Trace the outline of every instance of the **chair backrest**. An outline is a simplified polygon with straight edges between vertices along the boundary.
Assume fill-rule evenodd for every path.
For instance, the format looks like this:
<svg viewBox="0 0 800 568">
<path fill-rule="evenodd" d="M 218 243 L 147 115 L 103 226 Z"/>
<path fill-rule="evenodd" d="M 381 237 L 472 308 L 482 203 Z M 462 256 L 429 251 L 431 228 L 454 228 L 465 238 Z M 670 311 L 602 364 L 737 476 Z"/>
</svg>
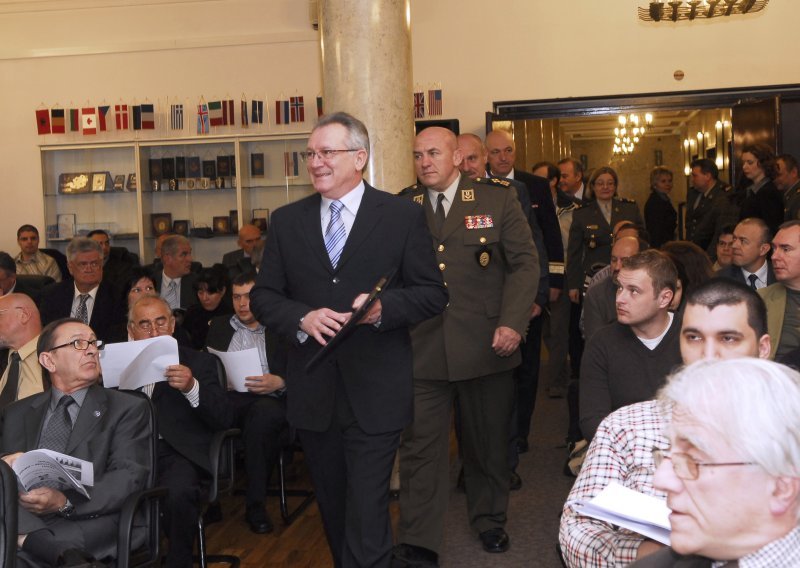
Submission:
<svg viewBox="0 0 800 568">
<path fill-rule="evenodd" d="M 220 493 L 224 494 L 232 492 L 235 481 L 235 469 L 234 465 L 235 451 L 234 440 L 240 434 L 237 429 L 217 432 L 212 439 L 210 456 L 211 460 L 213 481 L 212 486 L 209 490 L 209 502 L 214 502 Z M 216 373 L 219 384 L 223 392 L 227 392 L 228 386 L 227 377 L 224 365 L 218 356 L 210 354 L 214 359 L 216 366 Z"/>
<path fill-rule="evenodd" d="M 16 476 L 12 469 L 4 461 L 0 459 L 0 565 L 7 568 L 15 567 L 16 556 L 18 524 L 17 516 L 18 512 L 18 493 Z"/>
<path fill-rule="evenodd" d="M 57 249 L 41 248 L 40 247 L 39 251 L 43 252 L 54 259 L 62 275 L 62 279 L 70 279 L 71 277 L 68 267 L 67 257 L 62 252 Z"/>
</svg>

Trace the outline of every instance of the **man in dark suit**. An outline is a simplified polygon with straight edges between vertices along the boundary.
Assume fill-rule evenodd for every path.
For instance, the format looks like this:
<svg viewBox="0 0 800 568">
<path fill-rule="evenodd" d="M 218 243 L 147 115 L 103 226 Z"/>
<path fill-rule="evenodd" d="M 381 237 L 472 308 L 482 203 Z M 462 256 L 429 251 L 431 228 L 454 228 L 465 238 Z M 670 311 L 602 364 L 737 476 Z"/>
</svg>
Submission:
<svg viewBox="0 0 800 568">
<path fill-rule="evenodd" d="M 121 290 L 126 283 L 129 276 L 133 268 L 140 265 L 138 255 L 129 251 L 123 247 L 117 247 L 111 246 L 109 233 L 101 229 L 96 229 L 88 233 L 87 237 L 97 242 L 101 246 L 103 257 L 103 279 L 108 282 L 112 283 L 114 287 Z"/>
<path fill-rule="evenodd" d="M 505 528 L 509 489 L 508 441 L 514 398 L 513 370 L 520 362 L 519 345 L 525 335 L 531 317 L 539 276 L 537 253 L 529 229 L 513 191 L 460 175 L 461 154 L 452 131 L 436 127 L 423 130 L 415 140 L 414 157 L 417 176 L 422 184 L 404 190 L 400 195 L 420 205 L 426 216 L 434 240 L 427 245 L 436 251 L 439 267 L 446 279 L 451 301 L 443 314 L 417 325 L 413 331 L 415 412 L 413 424 L 404 432 L 400 455 L 401 513 L 395 559 L 398 566 L 437 565 L 444 528 L 444 516 L 448 500 L 448 450 L 450 410 L 457 394 L 462 418 L 462 448 L 469 520 L 487 552 L 506 552 L 510 543 Z"/>
<path fill-rule="evenodd" d="M 649 555 L 631 565 L 641 568 L 734 566 L 749 567 L 800 567 L 800 441 L 795 434 L 800 428 L 800 374 L 785 366 L 761 359 L 744 358 L 731 360 L 695 363 L 673 376 L 659 395 L 662 407 L 670 409 L 669 451 L 653 450 L 655 488 L 666 493 L 670 516 L 670 547 Z"/>
<path fill-rule="evenodd" d="M 584 167 L 582 162 L 572 157 L 561 159 L 557 164 L 561 173 L 558 185 L 560 192 L 559 196 L 564 204 L 564 197 L 576 205 L 582 205 L 591 200 L 591 196 L 586 189 L 584 182 Z M 560 208 L 566 206 L 559 203 Z"/>
<path fill-rule="evenodd" d="M 256 274 L 252 271 L 237 276 L 232 283 L 232 296 L 235 315 L 218 316 L 211 320 L 205 345 L 218 351 L 239 351 L 253 348 L 258 349 L 262 372 L 245 378 L 248 392 L 228 391 L 228 398 L 235 410 L 237 427 L 241 428 L 245 447 L 245 460 L 247 475 L 246 510 L 245 519 L 253 533 L 272 533 L 273 527 L 264 505 L 268 480 L 276 462 L 282 445 L 282 436 L 287 429 L 286 413 L 285 380 L 286 355 L 284 346 L 280 345 L 276 337 L 257 321 L 250 308 L 250 293 L 255 284 Z"/>
<path fill-rule="evenodd" d="M 161 297 L 165 299 L 173 310 L 185 309 L 199 302 L 194 285 L 196 274 L 192 272 L 192 248 L 188 239 L 180 235 L 172 235 L 165 239 L 161 248 L 162 269 L 155 273 L 156 285 Z"/>
<path fill-rule="evenodd" d="M 685 224 L 685 239 L 712 253 L 716 242 L 714 238 L 717 230 L 718 220 L 723 211 L 727 207 L 726 190 L 725 186 L 718 178 L 719 170 L 714 161 L 706 158 L 695 159 L 691 164 L 691 186 L 687 193 Z"/>
<path fill-rule="evenodd" d="M 146 385 L 142 390 L 151 398 L 156 411 L 159 435 L 157 484 L 168 488 L 164 519 L 165 531 L 169 539 L 169 548 L 165 565 L 174 568 L 190 566 L 192 562 L 192 552 L 204 483 L 212 473 L 209 454 L 210 442 L 214 432 L 232 427 L 233 421 L 233 410 L 219 383 L 213 356 L 180 346 L 179 351 L 180 364 L 168 366 L 164 375 L 167 380 Z M 175 325 L 175 320 L 167 303 L 157 296 L 143 296 L 131 308 L 128 331 L 133 340 L 172 335 Z"/>
<path fill-rule="evenodd" d="M 251 256 L 256 245 L 261 239 L 261 230 L 253 224 L 245 224 L 239 229 L 237 242 L 239 249 L 223 254 L 222 264 L 228 268 L 229 277 L 231 281 L 241 274 L 247 273 L 255 270 L 251 262 Z"/>
<path fill-rule="evenodd" d="M 90 500 L 72 490 L 63 491 L 41 486 L 21 494 L 19 502 L 19 540 L 21 550 L 47 565 L 55 566 L 66 549 L 77 548 L 98 559 L 113 557 L 116 553 L 119 512 L 125 497 L 144 487 L 151 464 L 148 456 L 151 434 L 146 402 L 129 394 L 108 390 L 99 385 L 98 341 L 91 328 L 73 318 L 52 323 L 43 330 L 37 347 L 40 362 L 52 382 L 52 389 L 16 402 L 5 409 L 0 419 L 1 443 L 0 452 L 7 463 L 12 464 L 22 452 L 44 447 L 92 462 L 94 470 L 94 486 L 86 487 Z M 59 442 L 51 434 L 59 420 L 69 433 Z"/>
<path fill-rule="evenodd" d="M 125 315 L 124 307 L 117 291 L 110 283 L 103 281 L 102 251 L 100 245 L 94 241 L 85 237 L 74 237 L 67 247 L 68 266 L 72 279 L 53 284 L 43 290 L 40 311 L 43 325 L 62 318 L 70 317 L 81 319 L 93 329 L 98 338 L 107 343 L 125 340 L 120 334 Z"/>
<path fill-rule="evenodd" d="M 390 475 L 401 432 L 412 418 L 412 366 L 409 327 L 442 311 L 448 296 L 434 258 L 422 209 L 368 186 L 361 178 L 369 157 L 369 138 L 364 124 L 346 113 L 336 113 L 322 117 L 312 132 L 305 155 L 308 171 L 317 194 L 275 210 L 257 283 L 251 294 L 251 309 L 261 323 L 291 342 L 287 369 L 288 419 L 297 429 L 310 469 L 335 566 L 389 566 L 392 541 L 388 508 Z M 305 364 L 347 322 L 355 305 L 359 305 L 380 278 L 391 275 L 379 298 L 354 331 L 325 361 L 310 371 Z"/>
<path fill-rule="evenodd" d="M 775 276 L 771 263 L 768 258 L 771 248 L 771 233 L 769 228 L 761 218 L 748 218 L 739 222 L 734 229 L 732 249 L 732 264 L 718 271 L 717 275 L 744 283 L 755 290 L 764 288 L 776 282 Z"/>
</svg>

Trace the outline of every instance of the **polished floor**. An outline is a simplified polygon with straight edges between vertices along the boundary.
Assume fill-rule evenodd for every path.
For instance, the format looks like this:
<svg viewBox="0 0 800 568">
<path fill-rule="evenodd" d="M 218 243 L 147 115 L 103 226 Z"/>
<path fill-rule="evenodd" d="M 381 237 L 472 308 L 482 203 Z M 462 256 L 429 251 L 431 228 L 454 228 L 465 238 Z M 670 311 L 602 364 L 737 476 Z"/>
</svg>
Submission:
<svg viewBox="0 0 800 568">
<path fill-rule="evenodd" d="M 557 568 L 561 566 L 556 551 L 558 519 L 562 505 L 573 481 L 561 473 L 566 451 L 562 446 L 566 428 L 566 404 L 564 399 L 551 399 L 541 396 L 537 402 L 529 451 L 521 456 L 519 472 L 523 479 L 523 489 L 511 494 L 507 530 L 513 543 L 507 553 L 495 555 L 485 553 L 467 525 L 465 496 L 452 490 L 446 520 L 446 534 L 441 553 L 441 566 L 451 568 L 491 567 L 506 568 L 526 567 Z M 268 511 L 277 529 L 272 534 L 258 535 L 251 533 L 245 524 L 243 498 L 237 495 L 223 499 L 224 520 L 208 527 L 208 553 L 226 553 L 240 556 L 244 568 L 288 567 L 295 568 L 326 568 L 332 566 L 317 507 L 314 503 L 288 527 L 282 523 L 276 498 L 269 498 Z M 293 485 L 302 486 L 308 482 L 301 460 L 297 465 L 298 478 L 292 481 Z M 392 515 L 395 522 L 399 511 L 398 503 L 392 502 Z M 451 469 L 454 485 L 457 466 L 454 462 Z"/>
</svg>

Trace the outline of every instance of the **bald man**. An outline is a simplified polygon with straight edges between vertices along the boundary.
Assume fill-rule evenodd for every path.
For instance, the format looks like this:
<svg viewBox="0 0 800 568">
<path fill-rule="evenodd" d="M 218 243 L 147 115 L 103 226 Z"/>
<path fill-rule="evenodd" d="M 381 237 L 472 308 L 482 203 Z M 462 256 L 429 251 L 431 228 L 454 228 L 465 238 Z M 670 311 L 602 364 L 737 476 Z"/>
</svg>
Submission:
<svg viewBox="0 0 800 568">
<path fill-rule="evenodd" d="M 251 259 L 254 247 L 261 241 L 262 234 L 260 229 L 256 226 L 251 224 L 245 224 L 239 229 L 237 242 L 239 249 L 224 254 L 222 264 L 227 267 L 229 276 L 231 280 L 240 274 L 253 272 L 254 268 Z"/>
<path fill-rule="evenodd" d="M 42 327 L 38 310 L 30 297 L 20 293 L 11 293 L 0 298 L 0 368 L 3 372 L 0 376 L 0 409 L 17 400 L 44 391 L 44 386 L 36 345 Z"/>
</svg>

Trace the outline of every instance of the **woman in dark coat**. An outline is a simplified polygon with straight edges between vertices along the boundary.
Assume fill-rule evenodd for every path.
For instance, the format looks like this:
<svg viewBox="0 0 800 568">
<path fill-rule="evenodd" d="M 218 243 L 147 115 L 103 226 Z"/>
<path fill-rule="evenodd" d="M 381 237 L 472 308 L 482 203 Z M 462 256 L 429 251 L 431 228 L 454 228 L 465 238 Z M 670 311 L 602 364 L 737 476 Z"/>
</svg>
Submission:
<svg viewBox="0 0 800 568">
<path fill-rule="evenodd" d="M 741 153 L 742 173 L 752 183 L 747 187 L 741 207 L 739 219 L 754 217 L 764 220 L 774 235 L 784 219 L 784 205 L 783 196 L 772 181 L 776 173 L 775 156 L 771 148 L 765 144 L 758 143 L 744 146 Z"/>
<path fill-rule="evenodd" d="M 656 166 L 650 174 L 651 194 L 645 205 L 644 212 L 645 225 L 650 237 L 650 243 L 653 248 L 659 248 L 664 244 L 675 239 L 675 233 L 677 226 L 677 213 L 670 199 L 670 195 L 673 185 L 673 172 L 667 168 L 662 166 Z"/>
</svg>

